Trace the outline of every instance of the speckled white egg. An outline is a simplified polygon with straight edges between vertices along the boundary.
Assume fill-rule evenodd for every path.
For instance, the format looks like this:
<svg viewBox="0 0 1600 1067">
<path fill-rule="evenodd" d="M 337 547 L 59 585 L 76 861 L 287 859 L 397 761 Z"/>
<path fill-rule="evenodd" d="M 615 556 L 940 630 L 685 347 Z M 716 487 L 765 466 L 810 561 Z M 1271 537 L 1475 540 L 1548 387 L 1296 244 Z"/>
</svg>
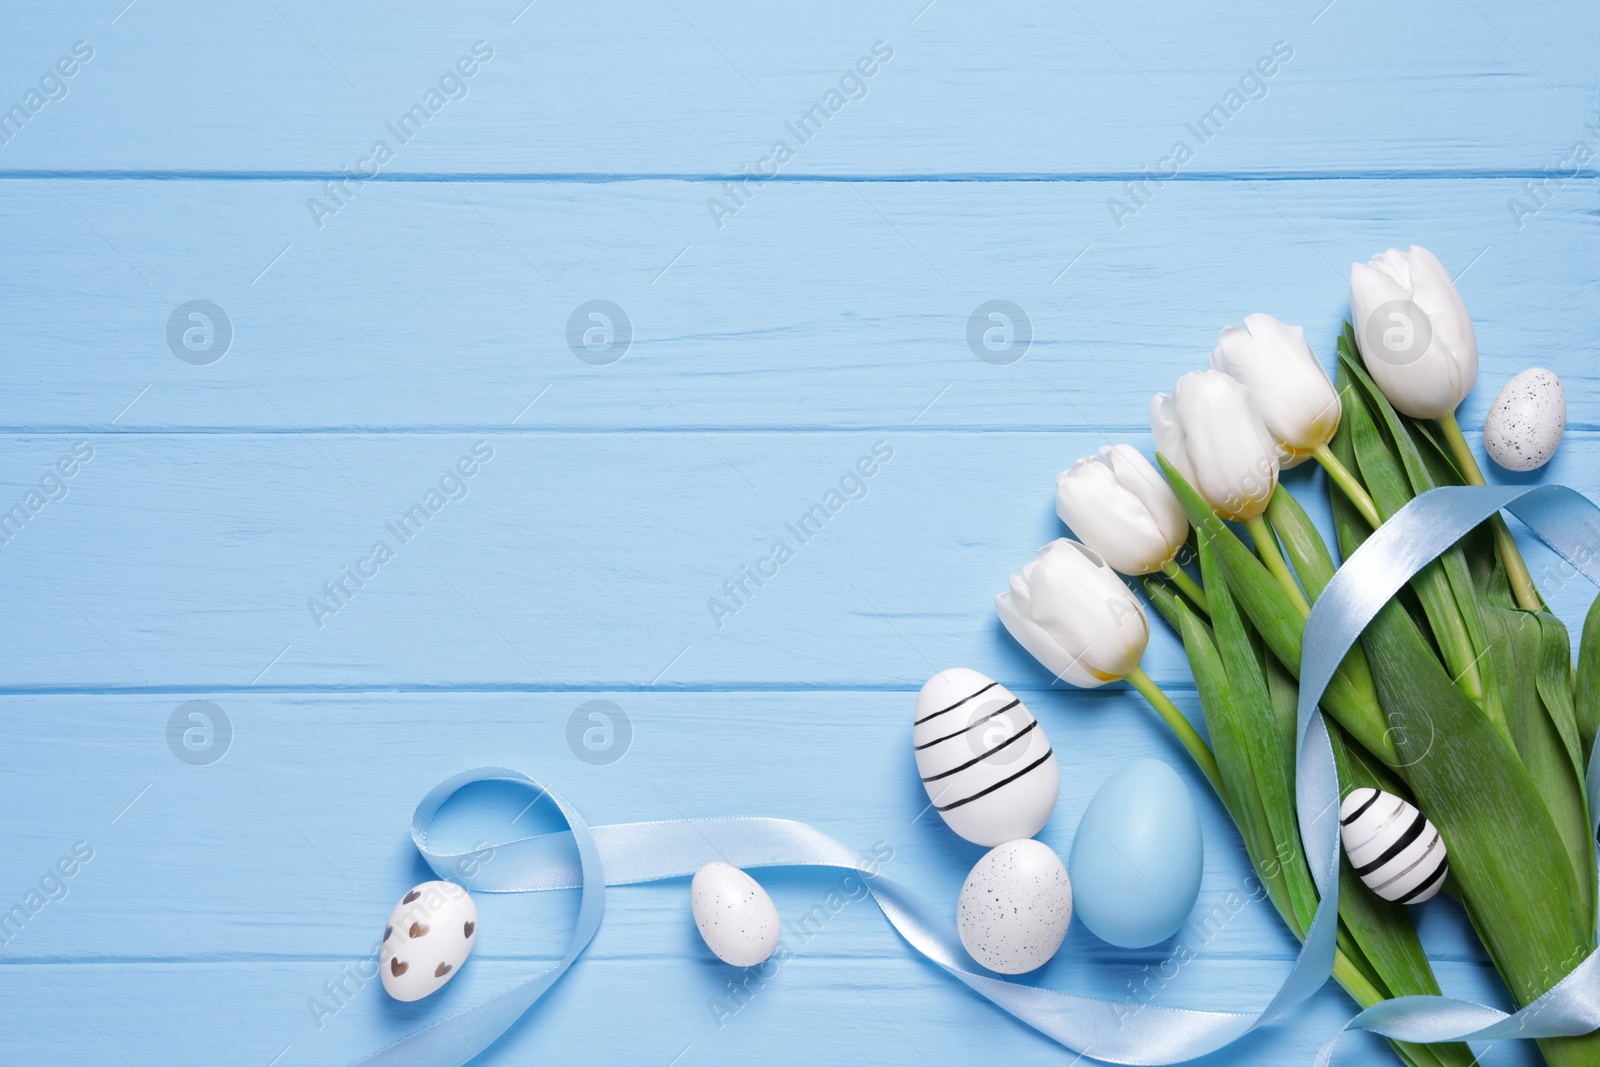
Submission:
<svg viewBox="0 0 1600 1067">
<path fill-rule="evenodd" d="M 710 862 L 697 871 L 691 883 L 691 910 L 697 927 L 708 948 L 720 959 L 733 966 L 748 967 L 758 965 L 771 957 L 780 940 L 780 919 L 775 904 L 765 890 L 745 871 L 724 862 Z"/>
<path fill-rule="evenodd" d="M 1563 437 L 1566 420 L 1566 400 L 1562 383 L 1554 373 L 1544 368 L 1531 368 L 1516 375 L 1498 394 L 1485 418 L 1484 433 L 1485 447 L 1491 458 L 1503 468 L 1513 471 L 1529 471 L 1544 465 L 1552 458 Z"/>
<path fill-rule="evenodd" d="M 1048 736 L 1023 703 L 1001 684 L 972 669 L 951 668 L 933 675 L 920 691 L 914 713 L 912 738 L 916 765 L 932 805 L 955 833 L 976 844 L 990 846 L 1034 836 L 1048 820 L 1059 797 L 1059 769 Z"/>
<path fill-rule="evenodd" d="M 1355 872 L 1374 893 L 1386 900 L 1408 904 L 1425 902 L 1438 893 L 1449 873 L 1447 849 L 1437 829 L 1416 807 L 1398 796 L 1369 787 L 1353 789 L 1340 805 L 1341 840 L 1348 860 Z"/>
<path fill-rule="evenodd" d="M 984 855 L 972 868 L 959 893 L 957 927 L 962 944 L 978 963 L 1002 974 L 1020 974 L 1039 968 L 1055 954 L 1064 939 L 1072 918 L 1072 889 L 1065 865 L 1053 850 L 1038 840 L 1027 839 L 1003 843 Z"/>
<path fill-rule="evenodd" d="M 461 886 L 447 881 L 427 881 L 409 890 L 392 911 L 384 932 L 380 953 L 380 974 L 385 991 L 396 1000 L 407 1002 L 419 1000 L 439 990 L 456 975 L 475 944 L 478 913 L 474 902 Z"/>
</svg>

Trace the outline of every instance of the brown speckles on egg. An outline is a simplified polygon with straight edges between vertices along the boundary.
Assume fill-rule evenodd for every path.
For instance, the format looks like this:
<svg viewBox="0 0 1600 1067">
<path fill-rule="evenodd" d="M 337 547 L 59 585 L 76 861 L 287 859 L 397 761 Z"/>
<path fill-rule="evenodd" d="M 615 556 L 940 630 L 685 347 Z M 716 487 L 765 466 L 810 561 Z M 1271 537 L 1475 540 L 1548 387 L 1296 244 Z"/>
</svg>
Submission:
<svg viewBox="0 0 1600 1067">
<path fill-rule="evenodd" d="M 982 965 L 1000 973 L 1019 974 L 1039 968 L 1054 955 L 1064 938 L 1071 921 L 1073 895 L 1065 867 L 1052 849 L 1037 840 L 1012 841 L 996 847 L 977 862 L 962 887 L 958 902 L 958 931 L 964 947 Z"/>
<path fill-rule="evenodd" d="M 1516 375 L 1498 394 L 1485 418 L 1484 431 L 1485 450 L 1498 465 L 1510 471 L 1530 471 L 1542 466 L 1552 458 L 1563 436 L 1566 418 L 1566 404 L 1563 386 L 1555 373 L 1543 368 L 1531 368 Z"/>
<path fill-rule="evenodd" d="M 779 917 L 775 906 L 765 890 L 744 871 L 723 862 L 705 864 L 691 882 L 691 911 L 702 938 L 717 957 L 734 966 L 750 967 L 764 962 L 777 947 L 780 935 Z"/>
</svg>

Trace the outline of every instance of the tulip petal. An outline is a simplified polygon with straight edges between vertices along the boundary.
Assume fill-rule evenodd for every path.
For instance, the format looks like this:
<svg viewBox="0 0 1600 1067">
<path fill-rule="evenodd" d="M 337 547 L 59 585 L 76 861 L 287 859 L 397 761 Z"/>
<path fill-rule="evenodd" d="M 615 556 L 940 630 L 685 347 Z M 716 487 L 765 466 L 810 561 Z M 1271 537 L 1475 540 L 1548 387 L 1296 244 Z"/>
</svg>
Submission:
<svg viewBox="0 0 1600 1067">
<path fill-rule="evenodd" d="M 1178 422 L 1175 399 L 1172 394 L 1158 393 L 1152 397 L 1149 407 L 1149 418 L 1158 451 L 1193 485 L 1196 479 L 1183 428 Z"/>
<path fill-rule="evenodd" d="M 1303 328 L 1284 324 L 1269 315 L 1257 313 L 1245 317 L 1246 328 L 1224 327 L 1210 359 L 1211 368 L 1228 374 L 1246 387 L 1250 401 L 1280 447 L 1280 467 L 1290 467 L 1306 460 L 1317 447 L 1328 444 L 1337 428 L 1341 411 L 1338 396 L 1328 375 L 1305 340 Z"/>
<path fill-rule="evenodd" d="M 1478 366 L 1478 351 L 1474 328 L 1456 285 L 1443 265 L 1431 251 L 1420 246 L 1410 248 L 1410 275 L 1414 284 L 1415 300 L 1429 316 L 1435 343 L 1441 345 L 1450 357 L 1451 379 L 1457 402 L 1475 385 Z"/>
<path fill-rule="evenodd" d="M 1107 455 L 1119 483 L 1139 498 L 1149 512 L 1160 531 L 1168 549 L 1168 560 L 1187 540 L 1189 530 L 1187 520 L 1180 503 L 1155 466 L 1133 447 L 1125 443 L 1102 448 L 1102 453 Z"/>
<path fill-rule="evenodd" d="M 1088 672 L 1075 657 L 1071 656 L 1044 630 L 1017 610 L 1009 594 L 996 595 L 995 602 L 997 614 L 1008 632 L 1027 652 L 1056 677 L 1081 688 L 1094 688 L 1105 683 Z"/>
<path fill-rule="evenodd" d="M 1182 538 L 1172 541 L 1162 522 L 1170 526 L 1170 512 L 1158 517 L 1142 493 L 1154 498 L 1153 487 L 1165 491 L 1181 522 L 1181 508 L 1155 472 L 1136 451 L 1125 445 L 1101 448 L 1100 454 L 1084 457 L 1057 478 L 1057 513 L 1077 537 L 1122 573 L 1136 575 L 1155 571 L 1171 558 Z M 1156 481 L 1156 487 L 1144 485 L 1142 475 L 1126 458 L 1118 459 L 1117 449 L 1125 450 L 1148 470 L 1148 476 Z M 1123 471 L 1132 471 L 1133 485 L 1123 484 Z"/>
<path fill-rule="evenodd" d="M 1062 537 L 1044 548 L 1038 558 L 1039 566 L 1030 583 L 1033 599 L 1033 621 L 1054 636 L 1061 646 L 1078 654 L 1085 668 L 1106 679 L 1124 676 L 1138 664 L 1148 639 L 1148 625 L 1141 605 L 1107 563 L 1078 542 Z"/>
<path fill-rule="evenodd" d="M 1195 478 L 1181 471 L 1214 509 L 1227 518 L 1242 520 L 1260 515 L 1276 485 L 1279 468 L 1277 444 L 1249 401 L 1249 393 L 1241 383 L 1219 371 L 1189 373 L 1180 379 L 1174 391 L 1176 420 L 1182 428 Z"/>
<path fill-rule="evenodd" d="M 1012 636 L 1054 675 L 1081 687 L 1094 687 L 1124 676 L 1137 666 L 1149 639 L 1148 621 L 1138 600 L 1105 561 L 1077 541 L 1060 538 L 1043 547 L 1022 576 L 1012 575 L 1012 592 L 996 596 L 996 612 Z M 1027 585 L 1026 599 L 1013 595 L 1020 580 Z"/>
<path fill-rule="evenodd" d="M 1476 380 L 1478 359 L 1474 329 L 1458 292 L 1438 258 L 1426 249 L 1415 245 L 1407 253 L 1391 248 L 1365 264 L 1352 265 L 1351 305 L 1358 345 L 1368 372 L 1396 409 L 1415 418 L 1440 418 L 1452 413 Z"/>
</svg>

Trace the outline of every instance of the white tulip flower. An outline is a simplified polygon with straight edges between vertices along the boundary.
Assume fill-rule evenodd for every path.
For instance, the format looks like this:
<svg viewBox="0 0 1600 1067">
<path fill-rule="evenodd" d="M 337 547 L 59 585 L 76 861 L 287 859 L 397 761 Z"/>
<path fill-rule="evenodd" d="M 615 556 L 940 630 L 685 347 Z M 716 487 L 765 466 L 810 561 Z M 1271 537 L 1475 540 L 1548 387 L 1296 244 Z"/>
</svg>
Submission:
<svg viewBox="0 0 1600 1067">
<path fill-rule="evenodd" d="M 1140 603 L 1117 574 L 1102 558 L 1078 542 L 1061 537 L 1042 548 L 1034 559 L 1010 577 L 1009 590 L 995 597 L 997 613 L 1008 631 L 1038 661 L 1058 677 L 1080 687 L 1092 688 L 1136 673 L 1149 637 L 1148 621 Z"/>
<path fill-rule="evenodd" d="M 1342 407 L 1331 380 L 1309 345 L 1302 327 L 1288 325 L 1267 314 L 1255 313 L 1244 318 L 1244 327 L 1226 326 L 1220 332 L 1219 343 L 1210 356 L 1210 368 L 1227 374 L 1245 386 L 1251 402 L 1280 447 L 1280 466 L 1287 469 L 1305 461 L 1331 441 L 1339 425 Z"/>
<path fill-rule="evenodd" d="M 1278 445 L 1251 403 L 1247 387 L 1228 375 L 1214 370 L 1187 374 L 1179 379 L 1172 394 L 1156 394 L 1150 403 L 1150 419 L 1158 449 L 1217 513 L 1230 520 L 1247 521 L 1261 516 L 1276 485 L 1279 472 Z"/>
<path fill-rule="evenodd" d="M 1056 478 L 1057 514 L 1081 541 L 1122 574 L 1141 575 L 1164 569 L 1188 538 L 1188 524 L 1181 505 L 1157 469 L 1136 450 L 1127 444 L 1101 447 L 1097 454 L 1083 457 Z"/>
<path fill-rule="evenodd" d="M 1413 418 L 1438 420 L 1445 442 L 1467 483 L 1485 485 L 1485 479 L 1455 417 L 1455 409 L 1476 383 L 1478 354 L 1474 328 L 1457 288 L 1439 260 L 1428 249 L 1413 245 L 1406 253 L 1392 248 L 1364 264 L 1351 265 L 1351 302 L 1353 323 L 1365 368 L 1395 409 Z M 1502 517 L 1495 515 L 1491 524 L 1507 576 L 1520 607 L 1531 612 L 1545 610 L 1524 560 Z"/>
<path fill-rule="evenodd" d="M 1351 268 L 1351 304 L 1354 329 L 1366 369 L 1395 409 L 1414 418 L 1442 419 L 1451 415 L 1474 384 L 1479 363 L 1474 329 L 1459 293 L 1440 261 L 1426 248 L 1414 245 L 1406 253 L 1393 248 Z"/>
</svg>

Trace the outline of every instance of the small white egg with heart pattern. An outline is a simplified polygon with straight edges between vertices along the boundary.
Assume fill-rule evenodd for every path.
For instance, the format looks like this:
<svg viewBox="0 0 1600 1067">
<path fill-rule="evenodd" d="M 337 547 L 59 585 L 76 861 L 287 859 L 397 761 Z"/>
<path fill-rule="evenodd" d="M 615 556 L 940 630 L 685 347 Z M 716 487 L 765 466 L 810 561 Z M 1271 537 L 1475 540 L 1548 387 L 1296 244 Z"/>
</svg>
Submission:
<svg viewBox="0 0 1600 1067">
<path fill-rule="evenodd" d="M 954 832 L 974 844 L 990 846 L 1034 836 L 1050 818 L 1059 796 L 1059 769 L 1050 741 L 1027 707 L 999 682 L 969 668 L 950 668 L 933 675 L 919 692 L 914 713 L 912 737 L 916 766 L 933 807 Z"/>
<path fill-rule="evenodd" d="M 1496 463 L 1507 470 L 1521 472 L 1533 470 L 1549 462 L 1562 440 L 1566 421 L 1566 400 L 1563 385 L 1555 373 L 1543 368 L 1530 368 L 1514 376 L 1495 398 L 1486 416 L 1484 426 L 1485 449 Z"/>
<path fill-rule="evenodd" d="M 1353 789 L 1340 804 L 1340 831 L 1345 853 L 1356 874 L 1379 897 L 1397 903 L 1422 903 L 1437 894 L 1449 872 L 1446 845 L 1436 828 L 1415 806 L 1392 794 L 1368 787 Z"/>
<path fill-rule="evenodd" d="M 733 966 L 750 967 L 767 961 L 780 941 L 781 926 L 776 906 L 763 887 L 744 871 L 725 862 L 715 861 L 700 867 L 691 882 L 691 911 L 698 929 L 707 946 L 720 959 Z"/>
<path fill-rule="evenodd" d="M 475 904 L 465 889 L 454 883 L 440 880 L 421 883 L 407 892 L 393 910 L 386 925 L 380 951 L 380 975 L 384 989 L 394 999 L 405 1002 L 420 1000 L 439 990 L 456 975 L 475 945 L 478 914 Z"/>
</svg>

